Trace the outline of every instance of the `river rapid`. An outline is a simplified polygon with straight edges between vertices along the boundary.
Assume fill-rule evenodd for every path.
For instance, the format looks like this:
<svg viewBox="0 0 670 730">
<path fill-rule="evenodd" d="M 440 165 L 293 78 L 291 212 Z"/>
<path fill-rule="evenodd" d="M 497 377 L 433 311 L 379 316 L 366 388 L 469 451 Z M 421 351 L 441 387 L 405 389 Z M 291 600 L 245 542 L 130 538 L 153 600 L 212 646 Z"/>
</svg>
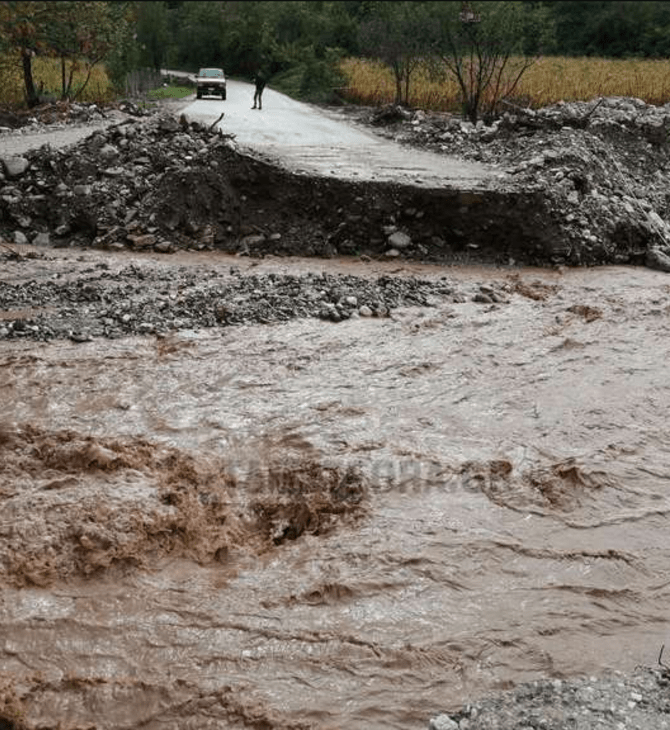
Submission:
<svg viewBox="0 0 670 730">
<path fill-rule="evenodd" d="M 88 342 L 0 341 L 0 537 L 13 551 L 0 550 L 0 696 L 19 707 L 26 727 L 162 728 L 303 728 L 367 730 L 424 728 L 430 715 L 529 679 L 572 676 L 653 663 L 670 635 L 670 549 L 666 533 L 670 504 L 670 442 L 666 431 L 670 402 L 670 280 L 662 273 L 634 267 L 553 270 L 273 259 L 239 263 L 259 271 L 443 277 L 461 287 L 506 284 L 506 303 L 463 301 L 397 309 L 387 318 L 356 317 L 337 323 L 305 318 L 274 325 L 244 325 Z M 188 489 L 195 489 L 194 511 L 217 501 L 220 520 L 159 527 L 169 510 L 183 509 Z M 230 267 L 231 258 L 203 253 L 198 265 Z M 188 253 L 172 259 L 188 266 Z"/>
</svg>

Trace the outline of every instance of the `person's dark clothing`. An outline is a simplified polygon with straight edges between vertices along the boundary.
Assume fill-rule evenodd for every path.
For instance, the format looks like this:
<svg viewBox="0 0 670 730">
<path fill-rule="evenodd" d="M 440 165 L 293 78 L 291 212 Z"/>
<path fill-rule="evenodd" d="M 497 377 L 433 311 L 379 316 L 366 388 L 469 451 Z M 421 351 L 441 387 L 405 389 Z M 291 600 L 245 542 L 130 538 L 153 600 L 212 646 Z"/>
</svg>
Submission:
<svg viewBox="0 0 670 730">
<path fill-rule="evenodd" d="M 258 109 L 262 109 L 262 94 L 266 84 L 266 78 L 262 71 L 258 71 L 254 79 L 255 87 L 254 100 L 254 104 L 252 108 L 256 108 L 258 105 Z"/>
</svg>

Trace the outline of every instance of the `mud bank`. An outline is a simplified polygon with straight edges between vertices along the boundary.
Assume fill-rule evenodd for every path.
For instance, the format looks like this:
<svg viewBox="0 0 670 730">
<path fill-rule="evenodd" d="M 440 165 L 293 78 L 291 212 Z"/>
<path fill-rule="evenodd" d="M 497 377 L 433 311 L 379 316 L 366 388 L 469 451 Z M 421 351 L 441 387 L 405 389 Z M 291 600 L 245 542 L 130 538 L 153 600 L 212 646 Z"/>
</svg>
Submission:
<svg viewBox="0 0 670 730">
<path fill-rule="evenodd" d="M 481 146 L 505 139 L 496 156 L 500 177 L 447 190 L 379 182 L 359 182 L 295 174 L 238 149 L 230 135 L 169 115 L 156 115 L 140 121 L 131 119 L 99 131 L 69 150 L 42 149 L 4 160 L 4 183 L 0 189 L 0 229 L 8 242 L 158 251 L 169 253 L 177 248 L 214 249 L 259 257 L 265 254 L 322 256 L 358 255 L 444 262 L 475 260 L 501 263 L 590 265 L 612 263 L 643 263 L 663 267 L 668 231 L 664 221 L 665 196 L 640 197 L 631 181 L 640 177 L 638 157 L 616 157 L 617 176 L 601 164 L 589 171 L 589 160 L 618 154 L 619 138 L 608 125 L 598 125 L 600 109 L 592 118 L 587 144 L 574 136 L 588 132 L 557 123 L 553 114 L 541 159 L 528 140 L 528 128 L 512 123 L 498 125 L 488 136 L 480 135 Z M 655 187 L 662 185 L 667 153 L 665 140 L 657 135 L 653 144 L 640 132 L 644 154 L 652 158 Z M 610 188 L 606 197 L 593 180 L 597 174 L 605 177 Z M 504 168 L 514 152 L 517 165 L 514 174 Z M 612 113 L 620 111 L 616 105 L 603 106 Z M 524 163 L 524 150 L 536 153 Z"/>
<path fill-rule="evenodd" d="M 242 324 L 274 324 L 294 319 L 317 318 L 332 324 L 354 318 L 389 318 L 398 307 L 416 306 L 431 309 L 442 303 L 476 302 L 481 306 L 506 305 L 514 295 L 542 298 L 546 293 L 544 285 L 523 283 L 511 272 L 508 278 L 491 286 L 486 284 L 456 285 L 446 276 L 436 278 L 375 272 L 359 261 L 351 260 L 351 268 L 359 267 L 359 274 L 316 272 L 293 273 L 289 270 L 260 272 L 253 266 L 241 266 L 237 258 L 224 259 L 195 254 L 192 261 L 180 265 L 169 257 L 163 261 L 135 255 L 130 263 L 121 253 L 107 257 L 53 255 L 31 246 L 0 255 L 5 278 L 0 283 L 0 339 L 46 340 L 67 338 L 80 343 L 96 338 L 116 338 L 132 335 L 168 336 L 172 332 L 205 328 L 223 329 Z"/>
</svg>

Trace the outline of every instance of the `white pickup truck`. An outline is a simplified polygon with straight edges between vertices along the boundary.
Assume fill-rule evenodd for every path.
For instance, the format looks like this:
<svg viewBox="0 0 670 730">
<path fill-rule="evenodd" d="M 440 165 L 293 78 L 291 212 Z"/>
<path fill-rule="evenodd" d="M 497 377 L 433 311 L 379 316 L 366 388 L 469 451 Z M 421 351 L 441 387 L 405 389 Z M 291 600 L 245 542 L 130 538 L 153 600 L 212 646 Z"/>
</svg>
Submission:
<svg viewBox="0 0 670 730">
<path fill-rule="evenodd" d="M 196 78 L 196 93 L 197 99 L 201 99 L 205 95 L 220 95 L 222 100 L 226 100 L 226 78 L 223 70 L 219 68 L 201 68 Z"/>
</svg>

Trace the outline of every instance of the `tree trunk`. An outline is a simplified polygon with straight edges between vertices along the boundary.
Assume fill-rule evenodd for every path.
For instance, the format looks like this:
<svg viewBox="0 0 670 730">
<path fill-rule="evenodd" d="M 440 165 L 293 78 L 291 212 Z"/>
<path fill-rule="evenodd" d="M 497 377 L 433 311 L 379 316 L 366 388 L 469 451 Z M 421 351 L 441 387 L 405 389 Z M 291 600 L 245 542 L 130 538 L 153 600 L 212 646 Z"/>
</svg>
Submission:
<svg viewBox="0 0 670 730">
<path fill-rule="evenodd" d="M 65 57 L 61 55 L 61 100 L 66 100 L 66 68 Z"/>
<path fill-rule="evenodd" d="M 402 71 L 397 69 L 396 68 L 395 75 L 396 90 L 395 101 L 395 105 L 400 105 L 402 101 Z"/>
<path fill-rule="evenodd" d="M 25 48 L 22 51 L 22 61 L 27 103 L 29 108 L 36 107 L 39 103 L 39 99 L 35 89 L 32 71 L 32 50 Z"/>
<path fill-rule="evenodd" d="M 97 59 L 96 61 L 88 65 L 87 70 L 87 75 L 85 80 L 81 87 L 80 87 L 72 97 L 72 101 L 76 100 L 86 87 L 90 79 L 93 67 L 97 64 Z"/>
<path fill-rule="evenodd" d="M 64 95 L 64 100 L 71 100 L 71 92 L 73 80 L 73 76 L 75 71 L 75 62 L 73 59 L 71 62 L 70 69 L 68 77 L 67 84 Z"/>
</svg>

